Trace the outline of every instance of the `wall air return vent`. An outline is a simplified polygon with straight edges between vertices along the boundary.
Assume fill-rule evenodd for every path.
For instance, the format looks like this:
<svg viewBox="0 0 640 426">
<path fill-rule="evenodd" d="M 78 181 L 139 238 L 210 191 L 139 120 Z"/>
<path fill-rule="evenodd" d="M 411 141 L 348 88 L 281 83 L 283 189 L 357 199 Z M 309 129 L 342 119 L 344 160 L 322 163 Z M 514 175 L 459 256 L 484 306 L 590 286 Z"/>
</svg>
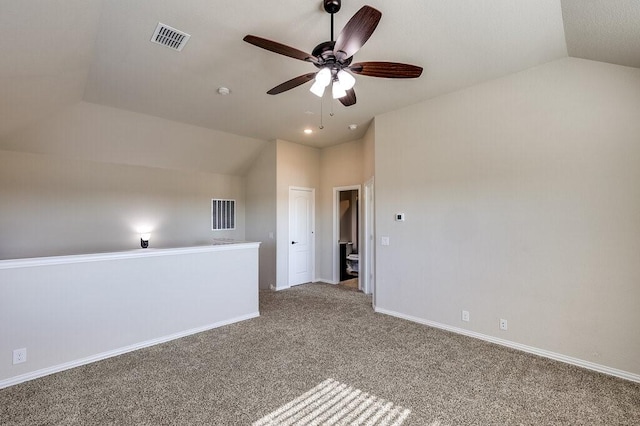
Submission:
<svg viewBox="0 0 640 426">
<path fill-rule="evenodd" d="M 235 221 L 236 217 L 235 206 L 235 200 L 223 199 L 212 199 L 212 230 L 231 230 L 235 229 Z"/>
<path fill-rule="evenodd" d="M 191 36 L 190 35 L 171 27 L 162 23 L 158 23 L 158 24 L 151 39 L 152 42 L 165 46 L 174 50 L 181 51 Z"/>
</svg>

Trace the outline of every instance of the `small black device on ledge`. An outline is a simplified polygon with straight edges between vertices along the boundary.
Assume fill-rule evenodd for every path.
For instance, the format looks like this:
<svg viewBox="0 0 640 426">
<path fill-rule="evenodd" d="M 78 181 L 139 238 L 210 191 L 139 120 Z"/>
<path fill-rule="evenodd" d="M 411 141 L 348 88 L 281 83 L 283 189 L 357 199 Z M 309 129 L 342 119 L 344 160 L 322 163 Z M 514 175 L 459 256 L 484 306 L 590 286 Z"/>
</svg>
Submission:
<svg viewBox="0 0 640 426">
<path fill-rule="evenodd" d="M 140 235 L 140 240 L 141 248 L 148 248 L 150 235 L 149 233 L 143 233 L 141 234 Z"/>
</svg>

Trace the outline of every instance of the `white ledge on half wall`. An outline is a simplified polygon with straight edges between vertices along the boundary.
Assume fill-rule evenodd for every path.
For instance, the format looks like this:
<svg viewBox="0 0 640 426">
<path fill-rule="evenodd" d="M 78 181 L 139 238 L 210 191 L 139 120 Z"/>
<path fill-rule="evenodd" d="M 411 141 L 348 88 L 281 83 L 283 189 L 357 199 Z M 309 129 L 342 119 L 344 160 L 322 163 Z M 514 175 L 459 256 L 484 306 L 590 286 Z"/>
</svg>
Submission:
<svg viewBox="0 0 640 426">
<path fill-rule="evenodd" d="M 256 248 L 260 246 L 261 242 L 243 242 L 227 242 L 223 244 L 215 243 L 213 245 L 170 248 L 152 248 L 128 250 L 122 251 L 98 253 L 41 257 L 13 259 L 0 260 L 0 269 L 5 269 L 62 264 L 78 263 L 120 259 L 150 257 L 163 256 L 220 251 L 236 250 L 248 248 Z"/>
</svg>

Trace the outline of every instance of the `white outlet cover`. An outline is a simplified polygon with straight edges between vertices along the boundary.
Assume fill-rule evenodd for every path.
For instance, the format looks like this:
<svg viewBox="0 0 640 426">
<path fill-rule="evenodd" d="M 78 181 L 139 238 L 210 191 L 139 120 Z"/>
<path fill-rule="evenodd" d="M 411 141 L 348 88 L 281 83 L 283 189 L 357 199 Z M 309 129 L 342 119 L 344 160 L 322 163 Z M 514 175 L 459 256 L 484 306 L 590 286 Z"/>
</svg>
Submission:
<svg viewBox="0 0 640 426">
<path fill-rule="evenodd" d="M 462 321 L 468 322 L 470 319 L 469 311 L 464 311 L 463 309 L 462 314 Z"/>
<path fill-rule="evenodd" d="M 20 349 L 15 349 L 13 352 L 13 365 L 26 362 L 27 358 L 27 352 L 26 348 L 22 348 Z"/>
<path fill-rule="evenodd" d="M 506 319 L 500 319 L 499 326 L 501 330 L 507 330 L 508 328 L 508 323 Z"/>
<path fill-rule="evenodd" d="M 381 245 L 384 246 L 389 246 L 390 244 L 390 242 L 389 237 L 385 236 L 384 236 L 382 237 L 381 238 Z"/>
</svg>

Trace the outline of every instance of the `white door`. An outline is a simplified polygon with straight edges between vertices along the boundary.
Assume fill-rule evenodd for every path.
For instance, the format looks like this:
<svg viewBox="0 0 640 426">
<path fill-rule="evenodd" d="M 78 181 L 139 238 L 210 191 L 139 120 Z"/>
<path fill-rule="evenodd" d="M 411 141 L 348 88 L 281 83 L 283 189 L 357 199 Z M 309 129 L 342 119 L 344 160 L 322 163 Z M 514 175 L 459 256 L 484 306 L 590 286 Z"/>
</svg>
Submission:
<svg viewBox="0 0 640 426">
<path fill-rule="evenodd" d="M 314 255 L 314 190 L 306 188 L 290 188 L 289 193 L 289 285 L 292 286 L 310 282 L 313 280 Z"/>
</svg>

